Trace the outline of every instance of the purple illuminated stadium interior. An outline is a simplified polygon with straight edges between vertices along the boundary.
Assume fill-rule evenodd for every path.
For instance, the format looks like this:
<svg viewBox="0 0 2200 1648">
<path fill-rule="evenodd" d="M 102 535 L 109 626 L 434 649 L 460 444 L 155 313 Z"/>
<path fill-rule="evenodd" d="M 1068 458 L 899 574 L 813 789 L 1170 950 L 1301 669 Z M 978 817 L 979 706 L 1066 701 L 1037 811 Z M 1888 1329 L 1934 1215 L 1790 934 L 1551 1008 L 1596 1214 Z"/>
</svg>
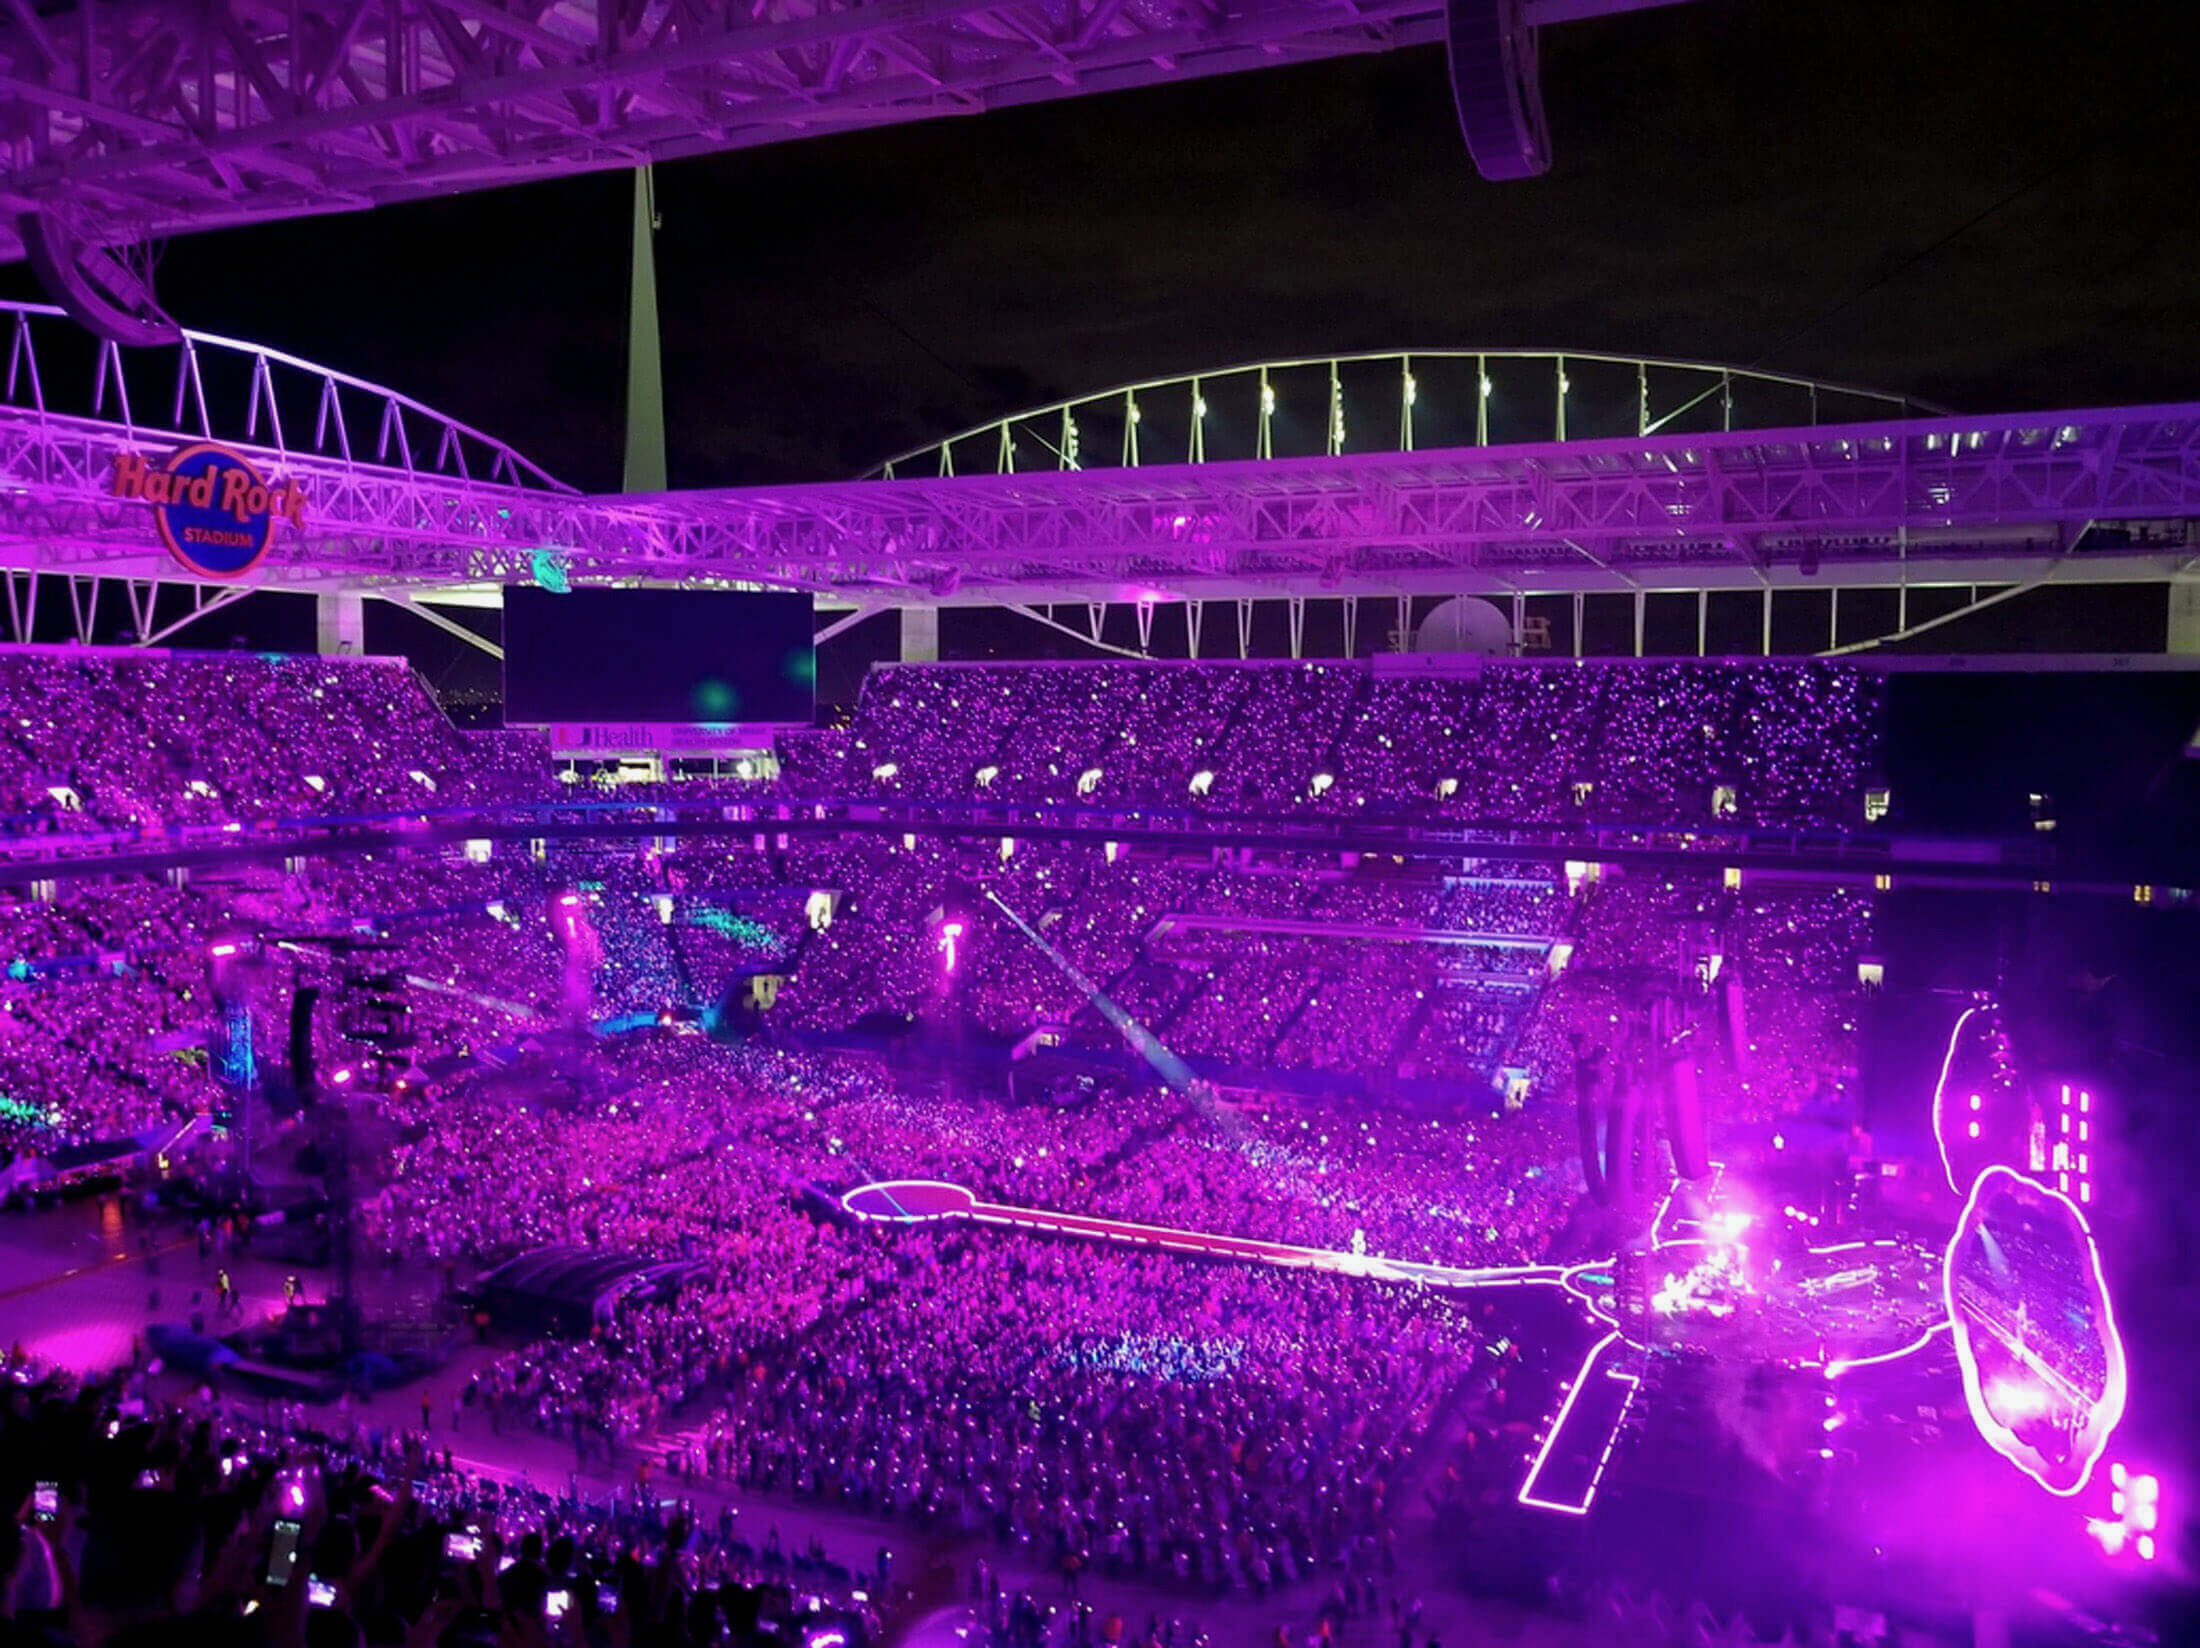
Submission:
<svg viewBox="0 0 2200 1648">
<path fill-rule="evenodd" d="M 2041 920 L 2025 841 L 1886 844 L 1865 818 L 1903 736 L 1889 674 L 1837 662 L 908 664 L 874 669 L 851 705 L 706 777 L 555 758 L 543 732 L 460 733 L 402 661 L 56 647 L 0 653 L 0 799 L 12 893 L 0 910 L 0 1176 L 26 1284 L 8 1294 L 7 1470 L 60 1493 L 60 1520 L 24 1519 L 17 1582 L 27 1610 L 150 1609 L 131 1551 L 190 1568 L 227 1543 L 299 1537 L 326 1615 L 393 1632 L 448 1594 L 686 1642 L 799 1631 L 808 1643 L 955 1629 L 1081 1648 L 1145 1620 L 1161 1648 L 1263 1635 L 1470 1636 L 1527 1607 L 1539 1640 L 1633 1640 L 1652 1628 L 1761 1642 L 1873 1611 L 1971 1629 L 1931 1576 L 2037 1573 L 2088 1596 L 2178 1561 L 2176 1431 L 2144 1396 L 2146 1300 L 2109 1304 L 2149 1169 L 2131 1158 L 2112 1060 L 2077 1066 L 2050 1001 L 1943 929 Z"/>
<path fill-rule="evenodd" d="M 1599 0 L 6 0 L 1 23 L 0 386 L 0 1648 L 2200 1648 L 2200 435 L 2190 139 L 2165 129 L 2191 92 L 2151 7 L 1714 6 Z M 1504 345 L 1513 328 L 1656 341 L 1684 355 Z"/>
<path fill-rule="evenodd" d="M 178 14 L 88 3 L 0 14 L 14 136 L 0 258 L 20 239 L 67 306 L 0 302 L 0 1348 L 0 1644 L 310 1648 L 1395 1648 L 2199 1642 L 2191 1112 L 2200 1054 L 2200 405 L 1970 415 L 1757 367 L 1517 349 L 1277 360 L 1099 391 L 940 438 L 858 480 L 673 492 L 631 448 L 627 492 L 590 495 L 408 394 L 267 347 L 167 325 L 108 241 L 976 107 L 1445 38 L 1469 151 L 1491 177 L 1546 167 L 1533 31 L 1638 2 L 792 7 L 429 5 Z M 2118 616 L 2117 652 L 2050 654 L 2029 643 L 2067 611 Z M 1924 652 L 2007 619 L 2020 651 Z M 634 194 L 639 295 L 651 233 L 646 180 Z"/>
</svg>

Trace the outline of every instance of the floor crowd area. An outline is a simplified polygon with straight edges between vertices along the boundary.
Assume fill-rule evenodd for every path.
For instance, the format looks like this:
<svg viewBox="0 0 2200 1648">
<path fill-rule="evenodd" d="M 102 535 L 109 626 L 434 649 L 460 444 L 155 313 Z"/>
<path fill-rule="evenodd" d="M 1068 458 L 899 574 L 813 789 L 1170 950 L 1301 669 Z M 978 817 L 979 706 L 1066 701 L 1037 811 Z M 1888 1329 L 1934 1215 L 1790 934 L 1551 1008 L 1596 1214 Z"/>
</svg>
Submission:
<svg viewBox="0 0 2200 1648">
<path fill-rule="evenodd" d="M 991 1648 L 1200 1648 L 1210 1622 L 1272 1607 L 1279 1648 L 1351 1640 L 1440 1648 L 1400 1575 L 1399 1530 L 1499 1502 L 1566 1370 L 1499 1310 L 1437 1289 L 950 1222 L 902 1227 L 853 1220 L 837 1198 L 878 1180 L 940 1179 L 1014 1206 L 1457 1268 L 1576 1259 L 1586 1195 L 1573 1086 L 1583 1049 L 1619 1039 L 1648 980 L 1700 1017 L 1703 1092 L 1728 1124 L 1842 1110 L 1854 1071 L 1870 898 L 1820 887 L 1470 854 L 1415 861 L 1355 853 L 848 833 L 508 836 L 55 881 L 0 902 L 0 1190 L 41 1202 L 98 1150 L 151 1179 L 234 1172 L 242 1135 L 264 1184 L 318 1186 L 328 1163 L 306 1100 L 344 1090 L 364 1151 L 352 1234 L 362 1272 L 461 1293 L 515 1258 L 555 1247 L 662 1263 L 666 1280 L 603 1302 L 583 1331 L 457 1322 L 465 1352 L 420 1417 L 569 1467 L 571 1482 L 499 1495 L 407 1436 L 410 1398 L 277 1419 L 135 1368 L 135 1384 L 78 1383 L 25 1347 L 6 1395 L 5 1492 L 59 1485 L 56 1516 L 15 1528 L 11 1611 L 28 1642 L 157 1641 L 156 1617 L 289 1642 L 470 1642 L 524 1608 L 550 1640 L 837 1647 L 883 1640 L 919 1578 L 760 1539 L 735 1502 L 850 1519 L 957 1557 L 954 1592 Z M 727 794 L 971 797 L 1290 814 L 1837 827 L 1860 817 L 1880 707 L 1874 678 L 1841 666 L 1493 667 L 1475 677 L 1399 679 L 1358 666 L 898 667 L 873 674 L 844 727 L 785 740 L 780 779 Z M 457 734 L 411 672 L 382 662 L 39 651 L 0 656 L 0 775 L 16 836 L 573 800 L 538 739 Z M 237 1318 L 230 1268 L 264 1265 L 275 1223 L 206 1201 L 156 1220 L 132 1194 L 152 1293 L 208 1332 Z M 291 1522 L 321 1603 L 265 1579 L 275 1525 Z M 367 1051 L 361 995 L 395 1001 L 399 1038 Z M 1108 1587 L 1155 1599 L 1142 1635 Z"/>
</svg>

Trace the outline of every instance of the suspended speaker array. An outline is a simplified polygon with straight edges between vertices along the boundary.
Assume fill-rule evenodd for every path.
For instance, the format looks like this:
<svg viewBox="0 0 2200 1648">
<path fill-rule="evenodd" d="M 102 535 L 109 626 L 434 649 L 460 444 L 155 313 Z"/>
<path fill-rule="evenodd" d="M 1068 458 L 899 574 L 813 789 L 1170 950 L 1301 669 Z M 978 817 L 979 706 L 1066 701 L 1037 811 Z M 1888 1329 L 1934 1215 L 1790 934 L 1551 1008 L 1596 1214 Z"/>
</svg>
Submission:
<svg viewBox="0 0 2200 1648">
<path fill-rule="evenodd" d="M 314 1011 L 320 994 L 318 986 L 300 986 L 294 993 L 290 1013 L 289 1060 L 293 1087 L 300 1095 L 309 1094 L 315 1085 L 316 1076 L 314 1064 L 312 1028 Z"/>
</svg>

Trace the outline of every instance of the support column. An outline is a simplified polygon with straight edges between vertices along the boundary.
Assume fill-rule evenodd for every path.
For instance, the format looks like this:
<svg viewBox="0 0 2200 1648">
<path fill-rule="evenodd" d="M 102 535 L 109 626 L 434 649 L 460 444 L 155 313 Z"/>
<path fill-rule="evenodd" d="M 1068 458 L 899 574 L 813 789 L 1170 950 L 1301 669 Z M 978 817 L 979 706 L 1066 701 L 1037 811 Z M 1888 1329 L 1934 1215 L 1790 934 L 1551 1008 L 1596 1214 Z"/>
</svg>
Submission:
<svg viewBox="0 0 2200 1648">
<path fill-rule="evenodd" d="M 2169 585 L 2167 648 L 2168 654 L 2190 656 L 2200 653 L 2200 583 L 2180 582 Z"/>
<path fill-rule="evenodd" d="M 652 168 L 646 164 L 636 169 L 630 273 L 624 455 L 622 490 L 631 493 L 661 493 L 667 489 L 667 445 L 662 383 L 661 344 L 653 239 L 657 225 Z"/>
<path fill-rule="evenodd" d="M 340 592 L 322 592 L 316 597 L 317 650 L 320 655 L 364 655 L 366 651 L 364 631 L 364 596 L 356 593 Z"/>
<path fill-rule="evenodd" d="M 939 656 L 939 608 L 910 606 L 900 609 L 900 661 L 907 663 L 937 663 Z"/>
</svg>

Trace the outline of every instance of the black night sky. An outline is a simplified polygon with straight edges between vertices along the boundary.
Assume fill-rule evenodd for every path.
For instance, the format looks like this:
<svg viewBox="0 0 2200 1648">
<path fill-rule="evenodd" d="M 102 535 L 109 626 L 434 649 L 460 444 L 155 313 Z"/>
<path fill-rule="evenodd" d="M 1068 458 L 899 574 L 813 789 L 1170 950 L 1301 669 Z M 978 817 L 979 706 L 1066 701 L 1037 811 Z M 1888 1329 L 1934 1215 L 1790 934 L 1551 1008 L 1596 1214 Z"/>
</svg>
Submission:
<svg viewBox="0 0 2200 1648">
<path fill-rule="evenodd" d="M 2182 125 L 2193 68 L 2145 8 L 1706 1 L 1545 31 L 1543 76 L 1558 161 L 1544 180 L 1493 186 L 1476 177 L 1454 124 L 1441 52 L 1421 49 L 682 162 L 657 173 L 671 483 L 689 486 L 845 477 L 922 440 L 1058 395 L 1280 355 L 1401 347 L 1537 345 L 1727 360 L 1905 391 L 1968 410 L 2200 399 L 2200 158 Z M 184 324 L 263 341 L 387 383 L 511 441 L 560 476 L 591 490 L 618 484 L 631 178 L 624 173 L 170 242 L 160 273 L 165 302 Z M 21 267 L 0 273 L 0 290 L 36 295 Z"/>
</svg>

